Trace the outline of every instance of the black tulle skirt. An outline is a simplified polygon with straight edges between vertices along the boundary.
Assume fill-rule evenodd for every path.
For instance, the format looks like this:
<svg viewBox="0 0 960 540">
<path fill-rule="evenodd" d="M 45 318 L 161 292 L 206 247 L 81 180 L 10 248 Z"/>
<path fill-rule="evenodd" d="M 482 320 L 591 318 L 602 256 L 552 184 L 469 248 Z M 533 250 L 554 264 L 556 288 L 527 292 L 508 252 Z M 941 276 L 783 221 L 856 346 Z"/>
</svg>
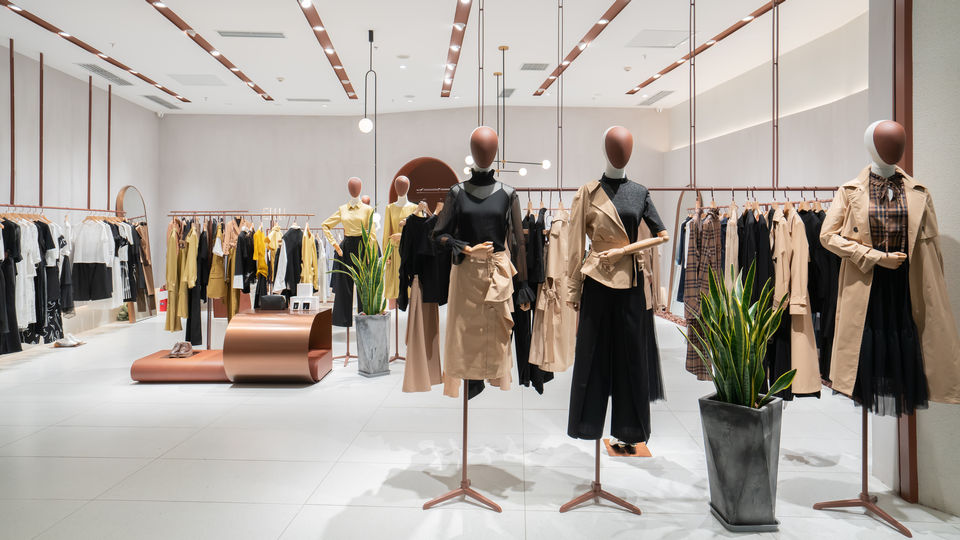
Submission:
<svg viewBox="0 0 960 540">
<path fill-rule="evenodd" d="M 857 376 L 852 397 L 859 404 L 880 415 L 898 416 L 926 408 L 928 401 L 928 387 L 923 365 L 923 358 L 920 337 L 912 315 L 912 307 L 909 286 L 909 262 L 905 262 L 895 270 L 875 266 L 860 351 Z"/>
</svg>

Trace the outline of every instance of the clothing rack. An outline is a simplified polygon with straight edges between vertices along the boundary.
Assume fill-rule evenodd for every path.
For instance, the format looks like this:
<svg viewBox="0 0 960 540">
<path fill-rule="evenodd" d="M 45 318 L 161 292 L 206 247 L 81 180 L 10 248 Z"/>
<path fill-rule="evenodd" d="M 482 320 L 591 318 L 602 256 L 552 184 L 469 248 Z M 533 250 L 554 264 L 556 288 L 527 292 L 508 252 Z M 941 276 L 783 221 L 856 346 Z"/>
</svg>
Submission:
<svg viewBox="0 0 960 540">
<path fill-rule="evenodd" d="M 120 210 L 98 209 L 75 207 L 52 206 L 38 205 L 11 204 L 5 203 L 0 203 L 0 207 L 16 209 L 20 208 L 25 209 L 53 210 L 64 211 L 70 211 L 94 213 L 105 213 L 117 215 L 122 215 L 125 213 Z"/>
</svg>

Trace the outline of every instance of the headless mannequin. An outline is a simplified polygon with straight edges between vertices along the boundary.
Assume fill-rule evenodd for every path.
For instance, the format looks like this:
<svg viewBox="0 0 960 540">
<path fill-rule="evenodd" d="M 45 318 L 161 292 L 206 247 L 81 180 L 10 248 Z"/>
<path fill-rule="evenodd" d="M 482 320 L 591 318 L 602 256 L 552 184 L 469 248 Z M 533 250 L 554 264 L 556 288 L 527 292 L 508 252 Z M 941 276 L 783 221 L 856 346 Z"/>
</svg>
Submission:
<svg viewBox="0 0 960 540">
<path fill-rule="evenodd" d="M 868 126 L 865 132 L 864 141 L 867 151 L 871 158 L 871 172 L 884 178 L 888 178 L 896 173 L 896 163 L 900 161 L 905 150 L 906 140 L 906 133 L 902 125 L 894 121 L 884 120 L 875 122 Z M 885 253 L 877 264 L 887 269 L 896 269 L 906 261 L 907 255 L 901 252 Z"/>
<path fill-rule="evenodd" d="M 633 140 L 632 134 L 625 128 L 621 126 L 612 126 L 605 131 L 602 140 L 602 149 L 606 163 L 605 175 L 612 179 L 622 179 L 626 177 L 625 168 L 632 154 Z M 660 231 L 656 237 L 638 241 L 619 248 L 615 248 L 601 252 L 599 256 L 602 263 L 614 264 L 625 255 L 632 255 L 642 250 L 651 248 L 669 241 L 668 231 Z M 579 310 L 579 303 L 566 302 L 574 310 Z"/>
<path fill-rule="evenodd" d="M 362 186 L 362 181 L 357 177 L 350 177 L 347 182 L 348 191 L 351 197 L 347 204 L 354 205 L 361 203 L 359 197 Z M 335 243 L 333 246 L 336 252 L 342 257 L 343 253 L 340 245 Z"/>
<path fill-rule="evenodd" d="M 479 126 L 472 132 L 470 142 L 471 154 L 474 160 L 473 171 L 478 172 L 488 172 L 492 170 L 493 163 L 499 146 L 499 140 L 497 134 L 492 128 L 485 126 Z M 465 188 L 472 196 L 483 199 L 489 196 L 501 188 L 500 182 L 495 182 L 490 185 L 476 185 L 469 180 L 463 183 Z M 466 246 L 462 251 L 468 255 L 484 258 L 490 256 L 493 252 L 493 243 L 488 241 L 472 246 Z M 523 311 L 530 309 L 530 303 L 524 303 L 520 306 Z"/>
</svg>

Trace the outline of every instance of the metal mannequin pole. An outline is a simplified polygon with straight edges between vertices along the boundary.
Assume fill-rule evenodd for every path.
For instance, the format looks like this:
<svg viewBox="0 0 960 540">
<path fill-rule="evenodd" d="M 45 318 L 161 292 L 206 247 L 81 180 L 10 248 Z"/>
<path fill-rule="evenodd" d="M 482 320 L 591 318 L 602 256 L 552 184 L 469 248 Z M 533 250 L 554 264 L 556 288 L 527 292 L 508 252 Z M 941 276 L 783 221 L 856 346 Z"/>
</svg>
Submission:
<svg viewBox="0 0 960 540">
<path fill-rule="evenodd" d="M 597 439 L 595 450 L 595 478 L 591 485 L 590 490 L 566 503 L 560 508 L 560 512 L 564 513 L 592 499 L 598 502 L 601 498 L 620 506 L 629 511 L 640 516 L 641 512 L 639 508 L 612 494 L 602 489 L 600 479 L 600 439 Z"/>
</svg>

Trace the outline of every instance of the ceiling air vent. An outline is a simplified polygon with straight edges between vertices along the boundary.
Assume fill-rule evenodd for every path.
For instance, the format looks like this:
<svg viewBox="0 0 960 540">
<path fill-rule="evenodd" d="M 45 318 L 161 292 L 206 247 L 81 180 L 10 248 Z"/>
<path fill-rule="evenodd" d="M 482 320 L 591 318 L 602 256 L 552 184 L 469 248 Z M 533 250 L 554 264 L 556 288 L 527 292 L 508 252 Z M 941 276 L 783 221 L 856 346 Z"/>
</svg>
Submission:
<svg viewBox="0 0 960 540">
<path fill-rule="evenodd" d="M 282 32 L 256 31 L 228 31 L 218 30 L 218 34 L 223 37 L 248 38 L 257 38 L 280 39 L 286 38 Z"/>
<path fill-rule="evenodd" d="M 548 67 L 548 63 L 523 63 L 520 69 L 522 71 L 544 71 Z"/>
<path fill-rule="evenodd" d="M 330 98 L 287 98 L 286 101 L 291 102 L 303 102 L 307 103 L 314 102 L 330 102 Z"/>
<path fill-rule="evenodd" d="M 690 33 L 686 30 L 666 30 L 644 29 L 627 43 L 626 47 L 645 48 L 674 48 L 686 42 Z"/>
<path fill-rule="evenodd" d="M 132 83 L 115 75 L 112 73 L 95 64 L 80 63 L 79 66 L 101 77 L 115 85 L 120 86 L 130 86 Z"/>
<path fill-rule="evenodd" d="M 660 91 L 650 97 L 644 101 L 638 104 L 638 106 L 650 106 L 664 98 L 673 93 L 673 91 Z"/>
<path fill-rule="evenodd" d="M 515 90 L 515 88 L 506 88 L 501 91 L 500 97 L 507 98 L 511 97 Z"/>
<path fill-rule="evenodd" d="M 143 97 L 168 109 L 175 110 L 179 110 L 179 107 L 161 98 L 151 95 L 143 95 Z"/>
</svg>

